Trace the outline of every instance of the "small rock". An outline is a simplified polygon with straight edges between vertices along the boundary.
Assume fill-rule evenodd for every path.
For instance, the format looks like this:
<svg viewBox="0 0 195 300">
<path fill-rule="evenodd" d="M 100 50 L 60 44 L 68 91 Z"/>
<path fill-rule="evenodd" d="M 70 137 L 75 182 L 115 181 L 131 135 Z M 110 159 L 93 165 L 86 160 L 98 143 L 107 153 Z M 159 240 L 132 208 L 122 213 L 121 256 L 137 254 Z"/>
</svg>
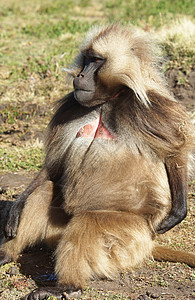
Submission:
<svg viewBox="0 0 195 300">
<path fill-rule="evenodd" d="M 8 188 L 6 186 L 2 186 L 1 188 L 0 186 L 0 194 L 3 194 L 7 192 Z"/>
<path fill-rule="evenodd" d="M 147 290 L 146 295 L 153 299 L 156 299 L 160 297 L 160 294 L 156 293 L 157 292 L 148 291 Z"/>
<path fill-rule="evenodd" d="M 138 300 L 148 300 L 150 298 L 146 295 L 139 295 L 137 299 Z"/>
<path fill-rule="evenodd" d="M 17 268 L 15 267 L 10 267 L 8 270 L 8 274 L 12 275 L 10 276 L 17 275 L 18 275 L 19 272 Z"/>
</svg>

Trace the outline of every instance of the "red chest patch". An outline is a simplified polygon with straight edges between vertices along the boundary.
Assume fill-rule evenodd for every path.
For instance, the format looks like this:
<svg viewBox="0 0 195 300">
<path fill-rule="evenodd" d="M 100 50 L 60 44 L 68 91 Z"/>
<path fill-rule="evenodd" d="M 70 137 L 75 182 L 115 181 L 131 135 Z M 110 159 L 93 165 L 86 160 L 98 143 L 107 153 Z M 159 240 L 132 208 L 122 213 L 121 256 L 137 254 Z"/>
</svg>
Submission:
<svg viewBox="0 0 195 300">
<path fill-rule="evenodd" d="M 94 138 L 107 139 L 113 140 L 115 139 L 114 137 L 104 125 L 102 122 L 101 117 L 101 116 L 95 120 L 87 124 L 81 128 L 78 132 L 76 136 L 77 138 L 80 137 L 91 138 L 96 139 Z"/>
</svg>

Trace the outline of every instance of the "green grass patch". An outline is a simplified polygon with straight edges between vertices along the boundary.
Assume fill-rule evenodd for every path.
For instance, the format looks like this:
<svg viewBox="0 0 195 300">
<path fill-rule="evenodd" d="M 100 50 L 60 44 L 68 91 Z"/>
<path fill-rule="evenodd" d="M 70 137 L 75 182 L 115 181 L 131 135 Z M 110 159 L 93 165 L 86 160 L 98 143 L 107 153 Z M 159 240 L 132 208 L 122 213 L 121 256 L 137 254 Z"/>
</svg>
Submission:
<svg viewBox="0 0 195 300">
<path fill-rule="evenodd" d="M 6 125 L 10 125 L 17 124 L 21 121 L 27 128 L 27 122 L 32 121 L 35 117 L 36 115 L 39 119 L 40 114 L 42 117 L 47 117 L 47 116 L 50 112 L 48 111 L 47 113 L 46 108 L 41 108 L 40 104 L 33 104 L 30 102 L 19 103 L 15 102 L 16 103 L 9 103 L 6 105 L 2 105 L 1 109 L 0 110 L 0 117 L 2 121 L 3 126 L 0 126 L 0 133 L 4 133 L 2 132 L 5 131 L 7 126 L 7 129 L 11 129 L 11 127 Z M 14 129 L 16 130 L 20 129 L 15 126 Z M 37 119 L 35 122 L 37 123 Z"/>
<path fill-rule="evenodd" d="M 166 66 L 168 67 L 166 68 L 175 68 L 183 70 L 186 73 L 193 67 L 191 66 L 195 66 L 195 53 L 193 49 L 188 47 L 187 48 L 185 44 L 178 44 L 175 42 L 170 40 L 164 43 L 165 57 L 166 55 L 169 59 Z"/>
<path fill-rule="evenodd" d="M 174 1 L 164 0 L 156 0 L 152 1 L 144 0 L 133 0 L 129 1 L 117 0 L 109 0 L 104 4 L 107 10 L 107 14 L 110 21 L 122 20 L 125 23 L 130 21 L 134 24 L 141 25 L 145 23 L 157 28 L 173 20 L 174 16 L 187 15 L 195 17 L 195 13 L 192 2 L 191 0 L 178 0 Z"/>
<path fill-rule="evenodd" d="M 29 289 L 35 288 L 36 286 L 31 278 L 24 275 L 20 272 L 18 265 L 12 262 L 13 263 L 6 264 L 0 267 L 0 281 L 1 295 L 1 299 L 12 300 L 16 300 L 23 299 L 24 295 L 28 293 L 29 293 Z"/>
<path fill-rule="evenodd" d="M 49 75 L 57 77 L 64 77 L 64 74 L 61 69 L 71 63 L 77 52 L 78 42 L 69 37 L 68 37 L 60 41 L 55 40 L 51 43 L 49 39 L 43 44 L 42 48 L 37 51 L 36 44 L 33 44 L 30 48 L 26 47 L 24 50 L 24 56 L 22 61 L 20 56 L 16 57 L 15 61 L 11 66 L 11 59 L 8 63 L 10 67 L 10 79 L 14 79 L 16 80 L 19 78 L 26 79 L 34 73 L 38 75 L 39 77 L 43 79 Z"/>
<path fill-rule="evenodd" d="M 164 49 L 164 55 L 168 58 L 167 63 L 168 68 L 176 69 L 186 74 L 193 68 L 195 67 L 195 24 L 191 20 L 187 18 L 177 20 L 170 25 L 163 27 L 157 31 L 157 35 L 161 38 Z"/>
<path fill-rule="evenodd" d="M 3 110 L 2 109 L 0 114 L 5 123 L 10 124 L 14 124 L 16 120 L 19 116 L 19 114 L 17 106 L 12 106 L 11 108 L 7 108 Z M 0 128 L 0 132 L 1 134 L 1 130 Z"/>
<path fill-rule="evenodd" d="M 44 38 L 42 37 L 49 38 L 56 38 L 63 34 L 69 33 L 73 34 L 85 32 L 89 29 L 90 25 L 88 22 L 81 22 L 78 20 L 71 20 L 68 16 L 67 18 L 60 20 L 56 23 L 53 23 L 49 21 L 45 22 L 45 21 L 41 22 L 38 24 L 29 24 L 23 27 L 22 26 L 21 32 L 26 35 L 34 36 L 38 38 Z"/>
<path fill-rule="evenodd" d="M 73 8 L 76 5 L 82 8 L 85 8 L 91 4 L 91 1 L 89 0 L 75 0 L 74 2 L 74 6 L 72 0 L 65 0 L 67 1 L 61 0 L 54 0 L 54 1 L 41 4 L 40 8 L 38 9 L 38 13 L 41 14 L 52 15 L 61 14 L 63 10 L 63 12 L 70 12 Z"/>
<path fill-rule="evenodd" d="M 29 279 L 27 278 L 23 275 L 19 273 L 19 270 L 16 264 L 12 263 L 11 264 L 7 264 L 1 267 L 0 276 L 0 282 L 1 282 L 0 286 L 4 288 L 11 289 L 17 289 L 18 291 L 22 291 L 28 288 L 29 283 Z M 13 272 L 16 274 L 9 274 Z"/>
<path fill-rule="evenodd" d="M 6 147 L 6 149 L 0 149 L 0 167 L 1 171 L 14 171 L 23 170 L 36 171 L 41 169 L 43 163 L 44 157 L 43 151 L 41 148 L 37 147 L 33 147 L 21 148 L 13 146 L 11 147 Z"/>
</svg>

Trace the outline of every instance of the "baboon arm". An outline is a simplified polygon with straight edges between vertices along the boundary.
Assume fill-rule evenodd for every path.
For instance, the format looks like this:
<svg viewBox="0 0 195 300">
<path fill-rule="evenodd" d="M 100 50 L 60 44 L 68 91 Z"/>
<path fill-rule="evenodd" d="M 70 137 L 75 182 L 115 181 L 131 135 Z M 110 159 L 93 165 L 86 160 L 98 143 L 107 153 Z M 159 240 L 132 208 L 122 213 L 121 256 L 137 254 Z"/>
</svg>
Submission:
<svg viewBox="0 0 195 300">
<path fill-rule="evenodd" d="M 175 262 L 184 263 L 190 266 L 191 267 L 195 267 L 195 255 L 192 253 L 178 250 L 174 250 L 164 246 L 159 245 L 155 245 L 152 251 L 153 258 L 158 261 L 164 261 Z"/>
<path fill-rule="evenodd" d="M 25 203 L 28 197 L 35 189 L 46 181 L 48 176 L 46 170 L 43 168 L 31 183 L 22 194 L 18 197 L 16 201 L 13 202 L 13 204 L 8 212 L 6 223 L 4 229 L 4 234 L 6 238 L 13 238 L 16 236 L 20 218 L 22 212 L 25 205 Z"/>
<path fill-rule="evenodd" d="M 187 191 L 186 193 L 187 187 L 187 169 L 185 160 L 178 156 L 174 158 L 173 157 L 166 160 L 165 165 L 165 166 L 167 173 L 170 188 L 171 196 L 171 200 L 172 206 L 168 216 L 165 218 L 159 226 L 157 230 L 158 233 L 164 233 L 172 228 L 179 223 L 186 217 L 187 213 L 187 204 L 186 197 Z"/>
</svg>

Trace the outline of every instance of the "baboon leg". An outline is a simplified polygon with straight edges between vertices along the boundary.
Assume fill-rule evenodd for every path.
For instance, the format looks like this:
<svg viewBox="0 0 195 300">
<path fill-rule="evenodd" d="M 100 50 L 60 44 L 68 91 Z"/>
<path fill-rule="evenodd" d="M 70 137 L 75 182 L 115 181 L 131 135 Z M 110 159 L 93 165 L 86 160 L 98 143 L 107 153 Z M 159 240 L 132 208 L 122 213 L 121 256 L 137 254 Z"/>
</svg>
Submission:
<svg viewBox="0 0 195 300">
<path fill-rule="evenodd" d="M 56 251 L 56 273 L 58 280 L 58 286 L 54 287 L 46 287 L 37 289 L 26 296 L 25 300 L 43 299 L 52 295 L 58 297 L 58 299 L 67 299 L 79 297 L 87 279 L 97 276 L 101 277 L 114 278 L 118 271 L 130 269 L 142 262 L 144 258 L 151 255 L 152 247 L 152 237 L 147 222 L 140 216 L 130 213 L 112 211 L 87 211 L 74 216 L 70 221 L 64 230 Z"/>
<path fill-rule="evenodd" d="M 52 199 L 53 193 L 53 183 L 50 181 L 46 181 L 43 185 L 37 188 L 28 198 L 25 206 L 22 213 L 19 226 L 17 235 L 14 239 L 10 240 L 6 240 L 3 244 L 0 249 L 0 264 L 3 264 L 11 260 L 16 260 L 19 254 L 23 251 L 26 246 L 32 246 L 37 242 L 46 239 L 52 239 L 52 234 L 58 234 L 59 236 L 58 228 L 54 228 L 50 221 L 50 204 Z"/>
<path fill-rule="evenodd" d="M 85 284 L 86 280 L 94 276 L 112 278 L 120 271 L 130 269 L 142 262 L 144 258 L 151 255 L 152 247 L 152 237 L 147 222 L 140 216 L 131 213 L 112 211 L 88 211 L 73 217 L 65 229 L 62 237 L 59 242 L 56 252 L 56 272 L 58 279 L 59 287 L 66 287 L 66 290 L 75 290 L 82 289 Z"/>
</svg>

